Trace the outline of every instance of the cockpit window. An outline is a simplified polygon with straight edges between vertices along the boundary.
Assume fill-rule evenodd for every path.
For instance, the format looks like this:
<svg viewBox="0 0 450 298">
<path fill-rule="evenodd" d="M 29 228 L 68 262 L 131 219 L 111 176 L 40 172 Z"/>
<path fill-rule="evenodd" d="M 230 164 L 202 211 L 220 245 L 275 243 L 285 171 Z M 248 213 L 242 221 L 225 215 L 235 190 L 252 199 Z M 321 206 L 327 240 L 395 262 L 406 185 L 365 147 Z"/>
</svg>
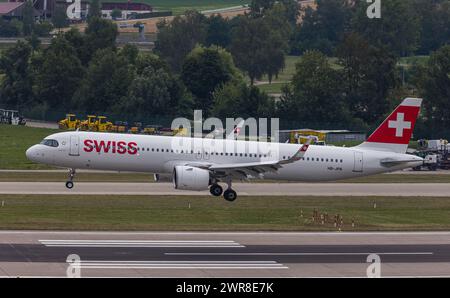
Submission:
<svg viewBox="0 0 450 298">
<path fill-rule="evenodd" d="M 58 141 L 51 139 L 44 139 L 40 144 L 52 147 L 57 147 L 59 146 Z"/>
</svg>

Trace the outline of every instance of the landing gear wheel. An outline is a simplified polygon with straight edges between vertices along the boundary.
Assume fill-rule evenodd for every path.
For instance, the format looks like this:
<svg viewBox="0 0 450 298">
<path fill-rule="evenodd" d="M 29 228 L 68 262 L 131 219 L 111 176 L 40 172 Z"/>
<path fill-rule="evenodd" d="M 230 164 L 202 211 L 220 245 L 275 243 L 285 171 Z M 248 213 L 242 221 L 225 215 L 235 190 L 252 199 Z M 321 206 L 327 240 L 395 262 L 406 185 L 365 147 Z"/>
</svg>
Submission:
<svg viewBox="0 0 450 298">
<path fill-rule="evenodd" d="M 74 185 L 75 184 L 71 181 L 67 181 L 65 185 L 67 187 L 65 188 L 72 189 Z"/>
<path fill-rule="evenodd" d="M 223 189 L 220 185 L 216 184 L 212 184 L 210 188 L 210 192 L 212 195 L 217 197 L 222 195 L 223 191 Z"/>
<path fill-rule="evenodd" d="M 75 169 L 71 168 L 69 170 L 68 180 L 65 185 L 66 185 L 66 188 L 71 189 L 73 188 L 74 184 L 72 181 L 73 181 L 75 174 Z"/>
<path fill-rule="evenodd" d="M 237 197 L 237 193 L 235 191 L 231 189 L 227 189 L 224 193 L 223 195 L 225 199 L 226 200 L 231 202 L 236 200 Z"/>
</svg>

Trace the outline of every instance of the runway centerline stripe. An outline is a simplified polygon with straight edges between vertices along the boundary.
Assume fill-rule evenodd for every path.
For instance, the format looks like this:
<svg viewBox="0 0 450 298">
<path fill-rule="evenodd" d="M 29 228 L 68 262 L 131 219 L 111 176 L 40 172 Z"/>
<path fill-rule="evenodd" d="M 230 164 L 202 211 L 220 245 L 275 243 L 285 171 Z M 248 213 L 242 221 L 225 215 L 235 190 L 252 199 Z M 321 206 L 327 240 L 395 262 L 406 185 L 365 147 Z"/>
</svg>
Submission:
<svg viewBox="0 0 450 298">
<path fill-rule="evenodd" d="M 383 255 L 433 255 L 433 252 L 358 252 L 356 253 L 350 252 L 346 253 L 163 253 L 166 255 L 192 256 L 325 256 L 329 255 L 333 256 L 346 255 L 368 255 L 372 254 Z"/>
<path fill-rule="evenodd" d="M 248 269 L 289 269 L 288 267 L 275 261 L 214 261 L 216 260 L 208 261 L 106 261 L 88 260 L 86 261 L 82 261 L 71 264 L 72 267 L 82 269 Z"/>
<path fill-rule="evenodd" d="M 246 247 L 232 240 L 211 240 L 213 241 L 205 240 L 39 240 L 40 243 L 48 247 L 147 247 L 145 248 L 154 247 L 179 247 L 202 248 L 218 248 L 241 247 Z"/>
<path fill-rule="evenodd" d="M 78 239 L 70 240 L 62 240 L 57 239 L 53 240 L 38 240 L 41 242 L 95 242 L 125 242 L 130 243 L 128 242 L 151 243 L 166 243 L 168 242 L 173 243 L 171 242 L 184 243 L 188 242 L 197 243 L 236 243 L 235 241 L 231 240 L 76 240 Z"/>
</svg>

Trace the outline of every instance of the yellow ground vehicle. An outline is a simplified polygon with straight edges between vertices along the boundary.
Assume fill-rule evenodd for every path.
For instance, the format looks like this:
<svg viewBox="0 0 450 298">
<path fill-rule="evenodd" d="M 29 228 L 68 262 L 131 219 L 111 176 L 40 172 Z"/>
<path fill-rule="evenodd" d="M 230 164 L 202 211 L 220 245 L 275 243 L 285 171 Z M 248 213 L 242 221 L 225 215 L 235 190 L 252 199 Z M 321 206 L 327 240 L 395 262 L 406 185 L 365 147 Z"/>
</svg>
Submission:
<svg viewBox="0 0 450 298">
<path fill-rule="evenodd" d="M 159 134 L 159 129 L 163 126 L 155 125 L 148 125 L 143 129 L 143 133 L 146 134 L 152 135 Z"/>
<path fill-rule="evenodd" d="M 62 129 L 75 130 L 79 127 L 80 123 L 80 120 L 76 119 L 76 115 L 74 114 L 66 114 L 66 118 L 58 122 L 59 128 Z"/>
<path fill-rule="evenodd" d="M 130 127 L 128 131 L 130 133 L 137 134 L 141 133 L 142 129 L 142 123 L 140 122 L 136 122 L 135 121 L 134 126 Z"/>
<path fill-rule="evenodd" d="M 113 124 L 107 120 L 107 117 L 103 116 L 98 116 L 98 118 L 96 122 L 96 131 L 104 132 L 106 131 L 110 131 Z"/>
<path fill-rule="evenodd" d="M 80 124 L 80 130 L 84 130 L 97 131 L 97 126 L 96 121 L 97 123 L 97 117 L 94 115 L 88 115 L 86 120 L 82 121 Z"/>
<path fill-rule="evenodd" d="M 86 120 L 82 121 L 80 125 L 80 129 L 82 130 L 97 131 L 103 132 L 107 131 L 111 131 L 113 127 L 112 123 L 107 120 L 107 117 L 103 116 L 88 115 Z"/>
<path fill-rule="evenodd" d="M 112 125 L 111 126 L 109 130 L 111 132 L 118 132 L 123 133 L 127 131 L 128 124 L 127 123 L 127 122 L 117 121 Z"/>
<path fill-rule="evenodd" d="M 290 134 L 290 143 L 294 144 L 299 143 L 303 144 L 312 136 L 318 137 L 317 138 L 313 144 L 320 145 L 324 144 L 326 135 L 326 132 L 322 131 L 310 130 L 299 130 L 297 131 L 292 131 Z"/>
</svg>

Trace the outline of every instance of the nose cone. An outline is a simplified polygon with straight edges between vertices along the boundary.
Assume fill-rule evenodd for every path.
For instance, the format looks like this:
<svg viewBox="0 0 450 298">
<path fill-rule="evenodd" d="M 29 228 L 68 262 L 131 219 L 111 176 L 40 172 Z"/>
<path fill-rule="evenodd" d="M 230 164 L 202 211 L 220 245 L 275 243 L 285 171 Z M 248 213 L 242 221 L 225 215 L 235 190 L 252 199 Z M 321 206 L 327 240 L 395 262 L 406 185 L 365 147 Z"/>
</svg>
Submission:
<svg viewBox="0 0 450 298">
<path fill-rule="evenodd" d="M 35 145 L 26 150 L 26 156 L 29 160 L 34 162 L 38 162 L 38 154 L 37 145 Z"/>
</svg>

